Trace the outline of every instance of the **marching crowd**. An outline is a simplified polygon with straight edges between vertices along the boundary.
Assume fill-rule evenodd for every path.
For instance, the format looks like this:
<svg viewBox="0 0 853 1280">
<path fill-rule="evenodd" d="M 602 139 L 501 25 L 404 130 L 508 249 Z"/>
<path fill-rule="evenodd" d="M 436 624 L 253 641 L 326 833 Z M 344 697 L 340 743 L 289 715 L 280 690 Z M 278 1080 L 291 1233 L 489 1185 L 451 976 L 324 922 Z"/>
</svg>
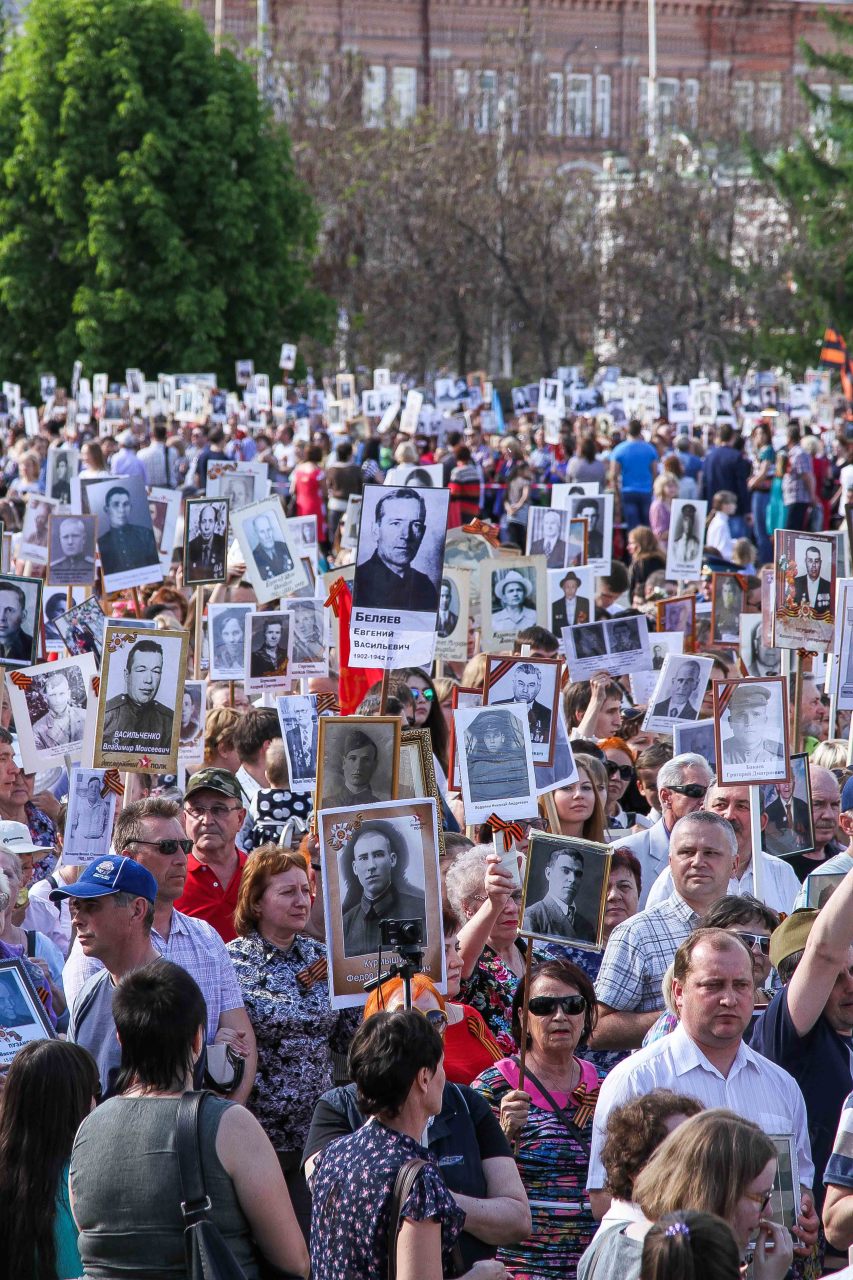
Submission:
<svg viewBox="0 0 853 1280">
<path fill-rule="evenodd" d="M 430 731 L 445 837 L 440 869 L 447 991 L 417 973 L 408 1009 L 400 977 L 382 983 L 359 1010 L 332 1008 L 326 983 L 323 868 L 307 795 L 291 791 L 277 712 L 248 698 L 240 683 L 208 685 L 203 764 L 185 780 L 141 772 L 127 779 L 108 854 L 81 868 L 62 863 L 67 786 L 24 772 L 6 699 L 0 709 L 0 960 L 22 959 L 54 1033 L 16 1052 L 0 1092 L 0 1276 L 23 1280 L 312 1275 L 321 1280 L 439 1279 L 735 1280 L 747 1260 L 756 1280 L 811 1279 L 844 1266 L 853 1235 L 853 775 L 847 767 L 849 712 L 830 713 L 820 682 L 806 669 L 798 680 L 797 725 L 808 763 L 813 848 L 781 859 L 753 843 L 748 786 L 722 786 L 701 754 L 674 754 L 671 735 L 645 732 L 627 680 L 603 673 L 566 686 L 561 704 L 579 776 L 514 837 L 520 859 L 537 829 L 612 845 L 601 948 L 526 941 L 519 933 L 521 896 L 488 828 L 466 825 L 449 758 L 453 689 L 482 689 L 486 662 L 472 624 L 467 661 L 393 672 L 382 695 L 367 689 L 358 714 L 386 712 Z M 707 432 L 567 417 L 555 442 L 522 414 L 498 438 L 482 431 L 477 411 L 451 419 L 442 436 L 373 435 L 361 422 L 336 430 L 302 412 L 269 423 L 133 421 L 115 436 L 81 436 L 85 475 L 139 475 L 148 483 L 204 494 L 207 468 L 216 460 L 265 461 L 289 516 L 316 516 L 322 569 L 352 561 L 341 540 L 348 501 L 395 466 L 441 467 L 452 527 L 490 530 L 495 555 L 524 552 L 528 519 L 556 483 L 596 483 L 616 501 L 610 571 L 595 578 L 595 616 L 656 617 L 656 604 L 685 590 L 665 574 L 672 502 L 679 497 L 709 502 L 702 578 L 685 589 L 708 602 L 715 572 L 743 574 L 745 609 L 761 611 L 759 568 L 773 561 L 773 529 L 837 530 L 853 497 L 853 441 L 764 417 L 746 439 L 729 421 Z M 28 495 L 43 492 L 48 451 L 77 436 L 58 419 L 31 436 L 12 423 L 0 469 L 0 514 L 7 532 L 20 529 Z M 167 580 L 113 606 L 167 628 L 191 626 L 191 600 L 177 552 Z M 777 650 L 741 655 L 737 643 L 712 645 L 707 614 L 698 614 L 694 650 L 713 660 L 714 677 L 782 670 Z M 222 1267 L 223 1241 L 241 1272 L 189 1270 L 185 1226 L 217 1227 L 206 1245 Z M 560 656 L 559 631 L 521 625 L 514 650 L 534 658 Z M 332 651 L 329 676 L 309 681 L 310 691 L 338 695 L 342 672 Z M 237 563 L 220 599 L 250 600 Z M 0 986 L 0 1035 L 14 1035 L 15 1017 Z M 809 884 L 832 872 L 833 891 L 817 899 Z"/>
</svg>

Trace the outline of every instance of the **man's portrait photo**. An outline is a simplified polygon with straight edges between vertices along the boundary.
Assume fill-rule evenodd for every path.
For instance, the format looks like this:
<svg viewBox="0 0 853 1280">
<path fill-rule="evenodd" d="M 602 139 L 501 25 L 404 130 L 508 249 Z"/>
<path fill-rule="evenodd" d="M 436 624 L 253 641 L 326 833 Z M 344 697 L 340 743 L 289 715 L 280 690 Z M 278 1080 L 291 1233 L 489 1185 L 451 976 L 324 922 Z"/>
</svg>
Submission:
<svg viewBox="0 0 853 1280">
<path fill-rule="evenodd" d="M 449 495 L 447 490 L 423 490 L 409 487 L 388 489 L 382 486 L 369 485 L 364 488 L 353 590 L 353 605 L 358 608 L 436 613 L 439 605 L 439 588 L 443 562 Z"/>
<path fill-rule="evenodd" d="M 603 623 L 608 642 L 608 649 L 610 653 L 626 653 L 633 652 L 642 648 L 642 643 L 638 618 L 629 617 Z"/>
<path fill-rule="evenodd" d="M 82 861 L 109 851 L 116 800 L 116 793 L 103 786 L 104 770 L 75 769 L 72 774 L 63 847 L 64 854 L 69 857 L 76 856 Z"/>
<path fill-rule="evenodd" d="M 324 671 L 328 669 L 328 659 L 325 638 L 325 618 L 323 601 L 316 599 L 305 599 L 288 603 L 288 612 L 290 616 L 292 637 L 291 646 L 291 660 L 295 666 L 316 666 Z"/>
<path fill-rule="evenodd" d="M 252 553 L 255 564 L 263 580 L 270 580 L 290 571 L 293 567 L 293 559 L 286 542 L 276 538 L 276 528 L 271 514 L 263 514 L 256 517 L 250 524 L 250 536 L 252 540 Z"/>
<path fill-rule="evenodd" d="M 527 555 L 545 555 L 547 568 L 561 568 L 567 564 L 567 552 L 566 527 L 569 514 L 565 511 L 552 508 L 532 507 L 530 511 L 527 534 Z"/>
<path fill-rule="evenodd" d="M 249 630 L 246 636 L 249 680 L 274 677 L 283 679 L 288 673 L 288 652 L 290 632 L 290 616 L 283 612 L 253 613 L 249 614 Z"/>
<path fill-rule="evenodd" d="M 791 776 L 790 780 L 759 788 L 760 813 L 766 818 L 761 837 L 762 846 L 766 852 L 779 856 L 809 852 L 815 848 L 815 842 L 807 755 L 802 753 L 791 756 Z"/>
<path fill-rule="evenodd" d="M 47 563 L 48 555 L 49 521 L 51 512 L 57 506 L 52 500 L 37 494 L 30 493 L 27 497 L 27 503 L 23 519 L 20 538 L 20 557 L 41 564 Z"/>
<path fill-rule="evenodd" d="M 0 1028 L 10 1029 L 34 1024 L 36 1019 L 23 994 L 23 984 L 15 972 L 5 968 L 0 970 Z"/>
<path fill-rule="evenodd" d="M 831 577 L 824 576 L 822 547 L 806 539 L 798 539 L 796 543 L 797 568 L 798 572 L 794 582 L 794 605 L 799 605 L 804 601 L 815 613 L 822 613 L 832 608 Z"/>
<path fill-rule="evenodd" d="M 242 551 L 247 573 L 259 603 L 265 604 L 291 594 L 307 585 L 308 578 L 302 563 L 291 541 L 281 501 L 277 496 L 256 503 L 237 511 L 230 509 L 231 524 Z"/>
<path fill-rule="evenodd" d="M 585 943 L 593 946 L 598 940 L 602 878 L 608 862 L 604 849 L 585 845 L 584 841 L 544 840 L 534 837 L 529 844 L 523 915 L 523 932 L 544 938 Z M 585 886 L 587 867 L 594 883 L 592 891 L 583 893 L 584 903 L 579 903 L 578 898 Z M 584 910 L 588 903 L 591 910 Z"/>
<path fill-rule="evenodd" d="M 103 638 L 106 618 L 96 597 L 90 596 L 56 618 L 54 625 L 68 652 L 73 655 L 92 653 L 100 664 L 103 647 Z"/>
<path fill-rule="evenodd" d="M 204 721 L 203 704 L 203 697 L 205 690 L 205 681 L 194 681 L 185 682 L 182 700 L 179 733 L 179 749 L 194 741 L 198 737 Z"/>
<path fill-rule="evenodd" d="M 804 534 L 790 530 L 778 529 L 774 533 L 775 589 L 775 604 L 773 642 L 776 648 L 804 648 L 817 653 L 831 650 L 835 631 L 836 586 L 839 542 L 837 533 Z"/>
<path fill-rule="evenodd" d="M 130 757 L 137 766 L 140 759 L 148 759 L 162 768 L 164 760 L 176 765 L 176 761 L 188 639 L 187 632 L 156 631 L 149 635 L 135 631 L 123 631 L 120 625 L 109 625 L 106 630 L 104 659 L 101 680 L 94 766 L 101 767 L 117 763 L 117 757 Z"/>
<path fill-rule="evenodd" d="M 765 645 L 762 630 L 762 618 L 760 614 L 743 614 L 740 621 L 740 656 L 750 676 L 758 677 L 779 675 L 781 671 L 781 650 Z"/>
<path fill-rule="evenodd" d="M 12 667 L 28 666 L 35 662 L 35 649 L 41 610 L 41 581 L 33 578 L 16 578 L 0 575 L 0 664 Z"/>
<path fill-rule="evenodd" d="M 79 451 L 76 447 L 68 445 L 60 448 L 53 447 L 48 450 L 45 484 L 45 494 L 60 505 L 69 506 L 72 498 L 71 482 L 79 470 Z"/>
<path fill-rule="evenodd" d="M 73 585 L 90 586 L 94 583 L 96 571 L 95 546 L 97 519 L 92 515 L 61 515 L 51 514 L 49 525 L 49 557 L 47 579 L 48 585 Z"/>
<path fill-rule="evenodd" d="M 717 753 L 719 781 L 724 785 L 746 782 L 765 783 L 787 781 L 789 776 L 787 704 L 784 679 L 780 677 L 762 680 L 714 681 L 714 720 L 719 740 Z"/>
<path fill-rule="evenodd" d="M 420 920 L 426 937 L 426 913 L 423 887 L 411 883 L 407 875 L 410 865 L 408 842 L 395 822 L 381 820 L 368 820 L 359 826 L 340 853 L 340 875 L 342 888 L 348 887 L 342 901 L 344 950 L 346 957 L 375 953 L 380 945 L 380 920 Z M 419 860 L 415 855 L 411 860 L 411 872 L 417 872 Z"/>
<path fill-rule="evenodd" d="M 90 510 L 98 516 L 98 534 L 97 543 L 107 590 L 115 590 L 162 580 L 163 576 L 144 483 L 140 477 L 134 476 L 88 485 L 86 491 Z"/>
<path fill-rule="evenodd" d="M 512 637 L 518 632 L 536 624 L 538 620 L 536 575 L 533 568 L 494 569 L 488 565 L 488 570 L 491 574 L 491 632 L 496 636 Z"/>
<path fill-rule="evenodd" d="M 659 632 L 681 633 L 685 636 L 684 643 L 685 648 L 692 646 L 695 638 L 695 613 L 696 597 L 691 596 L 673 597 L 656 602 L 656 625 Z"/>
<path fill-rule="evenodd" d="M 554 635 L 560 636 L 564 627 L 583 624 L 593 621 L 590 596 L 581 594 L 582 588 L 582 578 L 574 568 L 563 572 L 549 573 L 549 588 L 553 577 L 556 577 L 560 593 L 558 598 L 551 603 L 551 624 L 550 629 Z"/>
<path fill-rule="evenodd" d="M 35 743 L 39 750 L 51 753 L 63 751 L 82 743 L 85 720 L 86 692 L 80 670 L 72 666 L 60 667 L 34 679 L 26 694 Z"/>
<path fill-rule="evenodd" d="M 448 638 L 455 630 L 459 620 L 459 594 L 454 582 L 448 577 L 442 577 L 439 590 L 439 607 L 437 621 L 437 635 L 442 638 Z"/>
<path fill-rule="evenodd" d="M 490 706 L 512 703 L 526 704 L 533 762 L 547 765 L 552 763 L 559 695 L 559 663 L 555 660 L 538 659 L 534 660 L 510 659 L 488 656 L 487 663 L 485 703 Z"/>
<path fill-rule="evenodd" d="M 739 645 L 740 633 L 740 620 L 745 604 L 745 590 L 739 575 L 728 573 L 713 573 L 712 578 L 712 644 L 717 645 Z"/>
<path fill-rule="evenodd" d="M 527 748 L 521 721 L 511 707 L 495 708 L 479 711 L 472 717 L 464 711 L 456 712 L 458 729 L 459 717 L 468 717 L 463 736 L 463 758 L 461 763 L 464 795 L 466 788 L 473 806 L 490 805 L 493 811 L 497 803 L 526 795 L 530 791 L 528 761 L 532 764 L 532 758 Z M 466 796 L 466 817 L 468 817 L 468 805 Z"/>
<path fill-rule="evenodd" d="M 576 625 L 570 629 L 570 633 L 576 657 L 580 659 L 604 656 L 607 652 L 603 624 L 598 622 L 592 624 Z"/>
<path fill-rule="evenodd" d="M 277 699 L 277 707 L 288 764 L 290 790 L 301 792 L 313 789 L 316 781 L 319 722 L 317 707 L 317 695 L 283 695 Z"/>
<path fill-rule="evenodd" d="M 185 548 L 184 552 L 185 582 L 194 585 L 202 583 L 217 583 L 226 581 L 226 559 L 228 543 L 228 502 L 224 499 L 187 499 L 185 513 Z"/>
<path fill-rule="evenodd" d="M 610 565 L 612 543 L 613 495 L 602 495 L 567 496 L 567 508 L 570 518 L 578 517 L 587 520 L 587 562 L 605 562 Z"/>
<path fill-rule="evenodd" d="M 704 544 L 704 534 L 707 502 L 694 499 L 673 499 L 670 521 L 670 532 L 667 544 L 667 559 L 666 572 L 668 577 L 674 579 L 698 578 L 700 574 Z"/>
<path fill-rule="evenodd" d="M 208 627 L 212 640 L 210 658 L 210 679 L 215 680 L 243 680 L 245 675 L 245 645 L 244 640 L 248 616 L 253 610 L 249 603 L 213 604 L 208 606 Z"/>
<path fill-rule="evenodd" d="M 697 721 L 700 717 L 702 702 L 712 670 L 714 660 L 675 653 L 668 653 L 651 696 L 649 710 L 644 721 L 643 728 L 659 732 L 670 732 L 676 723 Z"/>
<path fill-rule="evenodd" d="M 232 511 L 240 510 L 254 501 L 255 479 L 254 475 L 233 471 L 222 472 L 219 478 L 219 495 L 228 500 Z"/>
<path fill-rule="evenodd" d="M 335 718 L 321 717 L 319 724 L 318 770 L 317 783 L 318 809 L 349 808 L 390 800 L 395 797 L 401 723 L 399 717 L 355 717 Z"/>
</svg>

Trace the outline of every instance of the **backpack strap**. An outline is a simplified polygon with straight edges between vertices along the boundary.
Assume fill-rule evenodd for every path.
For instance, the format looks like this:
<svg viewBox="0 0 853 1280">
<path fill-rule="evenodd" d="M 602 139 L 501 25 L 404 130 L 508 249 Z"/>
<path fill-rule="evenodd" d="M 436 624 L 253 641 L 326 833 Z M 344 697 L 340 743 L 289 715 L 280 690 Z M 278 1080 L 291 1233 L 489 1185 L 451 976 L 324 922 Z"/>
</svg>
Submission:
<svg viewBox="0 0 853 1280">
<path fill-rule="evenodd" d="M 35 930 L 25 930 L 26 940 L 26 954 L 28 958 L 32 959 L 36 957 L 36 940 L 37 934 Z"/>
<path fill-rule="evenodd" d="M 178 1160 L 182 1199 L 180 1208 L 186 1228 L 202 1220 L 210 1213 L 212 1206 L 206 1190 L 200 1152 L 199 1129 L 201 1107 L 206 1096 L 205 1091 L 188 1091 L 183 1094 L 178 1105 L 176 1127 L 176 1152 Z"/>
<path fill-rule="evenodd" d="M 397 1173 L 391 1197 L 388 1230 L 388 1268 L 387 1275 L 389 1280 L 396 1280 L 397 1263 L 396 1254 L 402 1209 L 421 1170 L 427 1162 L 419 1158 L 413 1158 L 400 1166 Z"/>
</svg>

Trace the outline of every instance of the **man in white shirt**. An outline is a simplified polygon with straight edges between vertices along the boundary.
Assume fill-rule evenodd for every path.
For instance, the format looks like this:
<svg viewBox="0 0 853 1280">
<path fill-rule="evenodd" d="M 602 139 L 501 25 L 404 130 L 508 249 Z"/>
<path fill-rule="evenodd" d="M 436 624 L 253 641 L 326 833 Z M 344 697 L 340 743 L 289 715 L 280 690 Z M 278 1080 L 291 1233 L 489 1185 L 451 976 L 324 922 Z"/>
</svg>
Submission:
<svg viewBox="0 0 853 1280">
<path fill-rule="evenodd" d="M 754 1052 L 742 1040 L 754 1009 L 753 959 L 742 941 L 722 929 L 701 929 L 693 933 L 679 948 L 675 956 L 672 994 L 680 1020 L 679 1028 L 616 1065 L 602 1085 L 594 1117 L 587 1189 L 595 1216 L 600 1218 L 609 1205 L 601 1156 L 608 1115 L 617 1106 L 659 1087 L 696 1097 L 706 1108 L 724 1107 L 759 1125 L 768 1134 L 794 1133 L 797 1148 L 802 1210 L 794 1233 L 803 1246 L 815 1243 L 819 1226 L 810 1189 L 814 1174 L 804 1099 L 798 1085 L 785 1070 Z"/>
</svg>

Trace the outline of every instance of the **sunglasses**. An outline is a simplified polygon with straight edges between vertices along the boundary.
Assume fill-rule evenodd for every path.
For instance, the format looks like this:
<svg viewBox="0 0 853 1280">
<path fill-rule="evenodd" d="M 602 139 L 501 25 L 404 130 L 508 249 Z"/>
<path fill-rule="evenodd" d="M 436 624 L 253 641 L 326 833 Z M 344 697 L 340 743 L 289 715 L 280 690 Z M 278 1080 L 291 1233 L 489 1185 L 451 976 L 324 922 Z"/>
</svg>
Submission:
<svg viewBox="0 0 853 1280">
<path fill-rule="evenodd" d="M 432 1009 L 427 1011 L 417 1010 L 422 1013 L 433 1028 L 443 1037 L 448 1025 L 448 1018 L 445 1012 L 439 1009 Z"/>
<path fill-rule="evenodd" d="M 429 687 L 423 690 L 410 687 L 409 690 L 416 703 L 422 697 L 426 702 L 431 703 L 436 697 L 435 691 Z"/>
<path fill-rule="evenodd" d="M 619 776 L 621 780 L 628 782 L 635 776 L 635 770 L 633 765 L 619 765 L 612 761 L 606 760 L 604 762 L 607 773 L 611 777 Z"/>
<path fill-rule="evenodd" d="M 539 1017 L 549 1017 L 554 1015 L 558 1008 L 566 1015 L 577 1015 L 585 1011 L 587 1007 L 587 1001 L 581 994 L 561 996 L 540 996 L 531 998 L 528 1003 L 528 1008 L 530 1012 Z"/>
<path fill-rule="evenodd" d="M 681 785 L 671 785 L 666 789 L 693 799 L 699 799 L 705 796 L 708 788 L 704 785 L 700 784 L 683 784 Z"/>
<path fill-rule="evenodd" d="M 160 854 L 167 857 L 172 857 L 180 850 L 188 855 L 193 850 L 193 841 L 186 838 L 180 839 L 165 839 L 158 841 L 134 840 L 128 841 L 128 844 L 139 844 L 157 848 Z"/>
<path fill-rule="evenodd" d="M 769 955 L 770 949 L 770 938 L 766 936 L 744 931 L 738 931 L 736 936 L 740 938 L 751 951 L 757 945 L 762 955 Z"/>
</svg>

